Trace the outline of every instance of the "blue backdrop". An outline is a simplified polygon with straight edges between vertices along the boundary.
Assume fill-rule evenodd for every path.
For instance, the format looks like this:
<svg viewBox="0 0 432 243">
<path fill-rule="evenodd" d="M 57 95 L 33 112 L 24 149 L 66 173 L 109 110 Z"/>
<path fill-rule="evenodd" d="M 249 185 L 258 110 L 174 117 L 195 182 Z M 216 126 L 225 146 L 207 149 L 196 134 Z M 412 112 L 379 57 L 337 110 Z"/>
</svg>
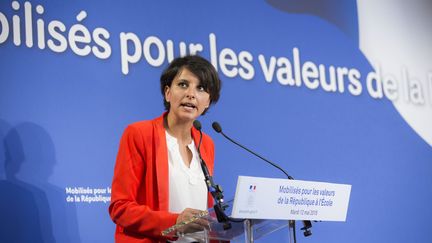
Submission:
<svg viewBox="0 0 432 243">
<path fill-rule="evenodd" d="M 432 213 L 429 202 L 432 198 L 432 149 L 426 135 L 415 130 L 395 107 L 394 101 L 386 98 L 371 98 L 371 92 L 381 85 L 368 87 L 367 75 L 375 73 L 371 61 L 360 47 L 358 6 L 356 1 L 346 1 L 341 5 L 332 1 L 220 1 L 216 3 L 189 1 L 159 1 L 155 3 L 139 1 L 9 1 L 0 2 L 0 242 L 113 242 L 114 226 L 108 215 L 108 197 L 119 140 L 126 125 L 135 121 L 154 118 L 163 112 L 162 98 L 159 90 L 159 75 L 172 57 L 182 54 L 181 49 L 198 49 L 200 55 L 212 61 L 223 79 L 223 87 L 220 101 L 201 119 L 204 131 L 214 138 L 216 149 L 215 180 L 224 187 L 227 199 L 234 196 L 237 175 L 284 178 L 281 173 L 226 141 L 211 129 L 211 122 L 219 121 L 227 134 L 279 164 L 297 179 L 352 184 L 352 190 L 346 222 L 322 222 L 313 224 L 313 236 L 309 238 L 298 237 L 300 242 L 430 242 L 429 223 Z M 425 103 L 413 107 L 432 115 L 432 90 L 423 85 L 421 90 Z M 289 232 L 285 229 L 264 238 L 258 242 L 287 242 Z M 432 54 L 430 46 L 422 51 Z M 324 82 L 335 89 L 325 88 Z M 417 77 L 426 84 L 426 78 Z"/>
</svg>

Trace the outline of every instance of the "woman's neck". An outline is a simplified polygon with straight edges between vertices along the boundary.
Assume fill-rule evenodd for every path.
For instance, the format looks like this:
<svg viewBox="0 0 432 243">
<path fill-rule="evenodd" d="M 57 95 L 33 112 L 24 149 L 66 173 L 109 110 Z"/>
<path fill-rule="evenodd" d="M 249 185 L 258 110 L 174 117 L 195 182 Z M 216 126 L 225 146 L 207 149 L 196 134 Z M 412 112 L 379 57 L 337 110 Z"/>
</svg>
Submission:
<svg viewBox="0 0 432 243">
<path fill-rule="evenodd" d="M 189 144 L 191 142 L 192 138 L 191 134 L 192 122 L 180 122 L 168 113 L 164 118 L 164 125 L 166 130 L 169 134 L 177 139 L 179 143 L 185 144 Z"/>
</svg>

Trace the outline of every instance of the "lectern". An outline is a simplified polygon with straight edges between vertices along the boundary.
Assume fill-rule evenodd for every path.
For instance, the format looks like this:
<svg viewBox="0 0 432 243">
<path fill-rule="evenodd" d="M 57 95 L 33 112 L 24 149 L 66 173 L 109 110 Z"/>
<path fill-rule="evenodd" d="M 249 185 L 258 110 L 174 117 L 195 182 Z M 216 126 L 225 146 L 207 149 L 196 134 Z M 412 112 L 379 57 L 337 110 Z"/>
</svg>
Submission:
<svg viewBox="0 0 432 243">
<path fill-rule="evenodd" d="M 210 240 L 237 241 L 242 239 L 248 243 L 277 231 L 285 227 L 289 227 L 290 242 L 293 242 L 293 220 L 345 221 L 347 213 L 349 198 L 351 190 L 351 185 L 308 181 L 253 177 L 239 176 L 234 200 L 227 202 L 228 206 L 226 211 L 227 215 L 231 215 L 230 227 L 226 227 L 226 224 L 218 222 L 215 212 L 211 209 L 185 222 L 182 222 L 167 229 L 162 232 L 163 236 L 173 237 L 186 236 L 200 242 L 210 242 Z M 199 232 L 184 234 L 182 229 L 188 224 L 199 218 L 205 218 L 209 223 L 209 229 Z"/>
<path fill-rule="evenodd" d="M 251 219 L 235 219 L 239 222 L 230 222 L 231 228 L 225 229 L 224 224 L 217 221 L 216 216 L 213 209 L 210 209 L 202 214 L 185 222 L 180 223 L 163 231 L 162 234 L 165 236 L 171 237 L 186 236 L 200 242 L 210 242 L 210 240 L 233 241 L 238 241 L 243 238 L 245 242 L 251 242 L 288 226 L 288 221 L 284 220 L 273 220 Z M 182 229 L 188 224 L 199 218 L 200 217 L 205 218 L 209 223 L 209 229 L 202 231 L 193 233 L 183 234 Z M 233 201 L 227 202 L 231 210 Z"/>
</svg>

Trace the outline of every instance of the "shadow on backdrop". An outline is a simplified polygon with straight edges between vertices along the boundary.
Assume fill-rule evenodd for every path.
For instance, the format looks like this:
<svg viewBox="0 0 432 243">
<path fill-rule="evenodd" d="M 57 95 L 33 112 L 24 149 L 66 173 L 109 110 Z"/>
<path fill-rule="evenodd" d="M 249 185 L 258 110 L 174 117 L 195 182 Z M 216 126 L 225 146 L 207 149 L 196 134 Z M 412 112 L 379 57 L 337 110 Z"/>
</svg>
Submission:
<svg viewBox="0 0 432 243">
<path fill-rule="evenodd" d="M 55 148 L 52 140 L 48 133 L 41 126 L 28 122 L 19 124 L 13 127 L 0 118 L 0 139 L 2 143 L 0 147 L 0 173 L 2 177 L 0 181 L 0 192 L 2 196 L 0 203 L 0 242 L 44 242 L 48 243 L 57 242 L 80 242 L 75 205 L 66 204 L 64 190 L 48 182 L 56 163 Z"/>
</svg>

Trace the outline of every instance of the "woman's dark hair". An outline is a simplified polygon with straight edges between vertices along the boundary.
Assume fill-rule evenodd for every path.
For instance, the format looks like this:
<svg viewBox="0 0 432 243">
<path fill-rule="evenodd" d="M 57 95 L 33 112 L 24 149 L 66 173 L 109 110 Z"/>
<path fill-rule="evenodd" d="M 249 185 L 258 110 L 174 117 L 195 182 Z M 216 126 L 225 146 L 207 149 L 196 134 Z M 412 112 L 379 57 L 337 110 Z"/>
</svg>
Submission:
<svg viewBox="0 0 432 243">
<path fill-rule="evenodd" d="M 218 100 L 220 95 L 221 85 L 221 81 L 216 70 L 215 69 L 212 64 L 205 59 L 199 56 L 193 55 L 188 56 L 180 57 L 173 60 L 167 68 L 163 72 L 160 78 L 160 86 L 166 111 L 170 109 L 170 103 L 165 100 L 165 87 L 170 87 L 175 77 L 185 68 L 186 68 L 195 75 L 196 75 L 200 82 L 200 85 L 209 93 L 210 97 L 210 104 L 215 104 Z M 203 114 L 205 114 L 209 108 L 204 110 Z"/>
</svg>

